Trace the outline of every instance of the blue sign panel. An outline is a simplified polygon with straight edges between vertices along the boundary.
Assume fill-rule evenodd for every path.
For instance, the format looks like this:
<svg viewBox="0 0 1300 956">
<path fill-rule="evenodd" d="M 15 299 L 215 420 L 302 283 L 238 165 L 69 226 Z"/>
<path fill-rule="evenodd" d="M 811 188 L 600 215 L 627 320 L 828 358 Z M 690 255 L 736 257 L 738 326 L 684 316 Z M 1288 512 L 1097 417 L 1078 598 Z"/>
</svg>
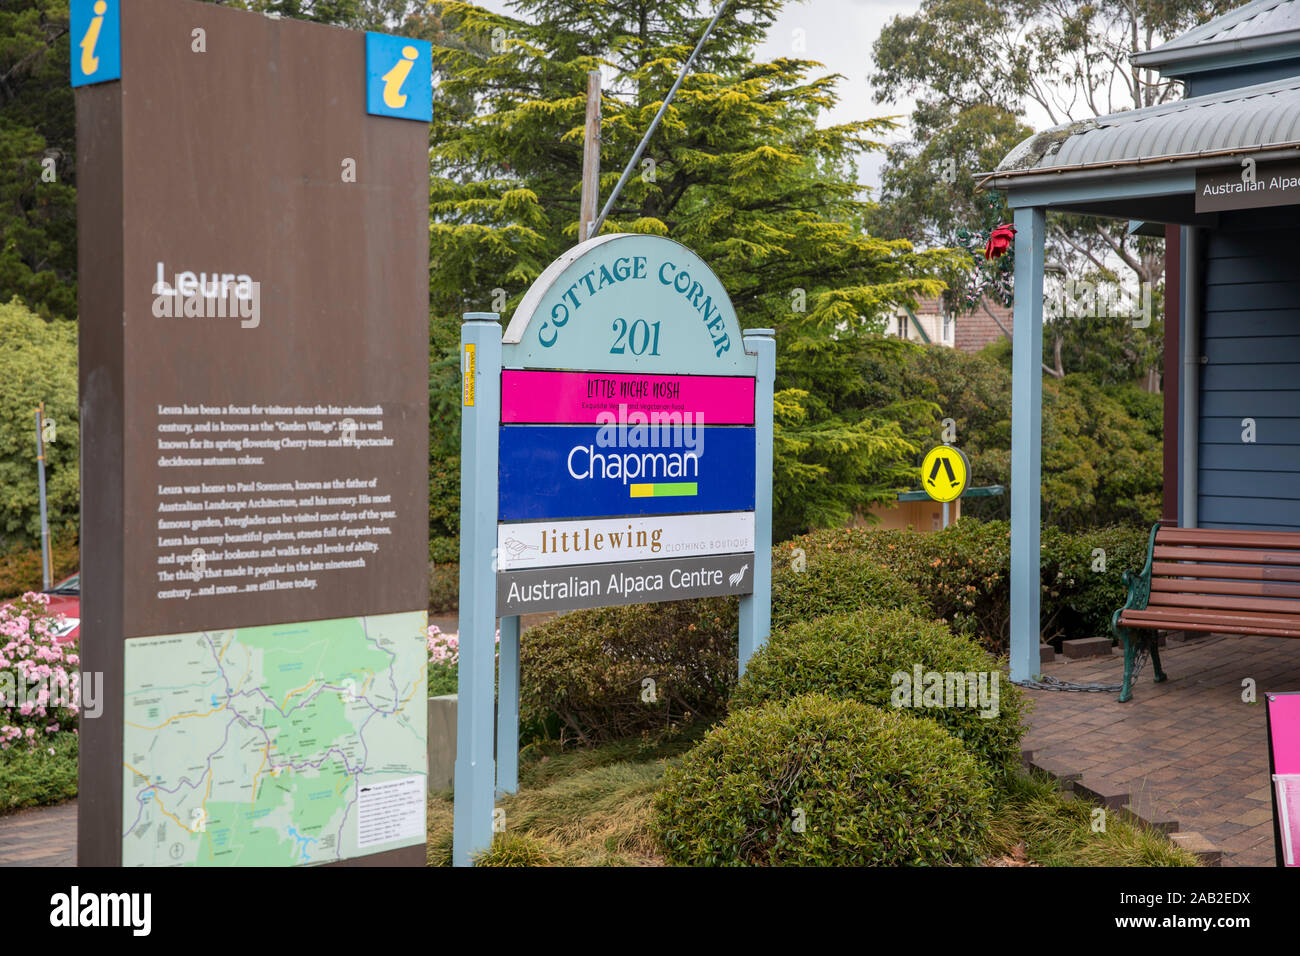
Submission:
<svg viewBox="0 0 1300 956">
<path fill-rule="evenodd" d="M 367 113 L 426 122 L 432 119 L 431 43 L 405 37 L 370 32 L 366 33 Z"/>
<path fill-rule="evenodd" d="M 501 426 L 499 448 L 499 521 L 755 510 L 755 429 L 750 427 L 608 426 Z"/>
<path fill-rule="evenodd" d="M 71 83 L 73 87 L 120 79 L 121 73 L 119 0 L 70 0 Z"/>
</svg>

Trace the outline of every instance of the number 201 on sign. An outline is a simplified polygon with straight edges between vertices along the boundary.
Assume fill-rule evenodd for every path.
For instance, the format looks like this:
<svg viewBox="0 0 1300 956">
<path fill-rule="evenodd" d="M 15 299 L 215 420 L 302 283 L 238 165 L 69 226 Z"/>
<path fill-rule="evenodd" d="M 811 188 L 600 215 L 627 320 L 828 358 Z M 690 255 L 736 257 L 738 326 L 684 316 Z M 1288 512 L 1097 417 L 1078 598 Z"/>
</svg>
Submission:
<svg viewBox="0 0 1300 956">
<path fill-rule="evenodd" d="M 643 319 L 637 319 L 629 325 L 626 319 L 620 317 L 614 320 L 612 328 L 616 335 L 615 340 L 610 349 L 611 354 L 626 354 L 625 349 L 638 356 L 648 354 L 654 356 L 659 356 L 660 322 L 649 323 Z"/>
</svg>

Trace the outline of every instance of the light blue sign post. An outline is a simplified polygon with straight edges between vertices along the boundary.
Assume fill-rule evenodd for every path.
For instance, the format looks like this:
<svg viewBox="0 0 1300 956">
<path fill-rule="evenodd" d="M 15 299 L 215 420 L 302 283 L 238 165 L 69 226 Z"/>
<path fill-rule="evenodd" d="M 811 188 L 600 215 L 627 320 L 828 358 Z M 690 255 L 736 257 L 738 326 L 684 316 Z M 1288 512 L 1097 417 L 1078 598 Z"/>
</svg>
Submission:
<svg viewBox="0 0 1300 956">
<path fill-rule="evenodd" d="M 755 556 L 768 556 L 771 552 L 773 406 L 775 363 L 774 329 L 751 329 L 744 332 L 745 349 L 756 356 L 755 422 L 756 426 L 755 511 L 762 518 L 755 523 Z M 755 561 L 753 593 L 740 598 L 739 615 L 739 675 L 743 676 L 749 658 L 766 643 L 771 631 L 771 560 Z"/>
<path fill-rule="evenodd" d="M 774 334 L 769 328 L 741 332 L 729 296 L 710 268 L 689 249 L 669 239 L 642 235 L 604 235 L 582 243 L 551 264 L 531 286 L 502 335 L 496 314 L 467 313 L 462 330 L 463 386 L 459 693 L 453 863 L 463 867 L 492 845 L 496 797 L 518 789 L 520 613 L 732 594 L 740 596 L 739 673 L 770 635 Z M 494 675 L 495 620 L 500 613 L 499 669 Z M 493 762 L 494 676 L 498 679 Z"/>
<path fill-rule="evenodd" d="M 464 315 L 461 350 L 463 381 L 461 491 L 461 547 L 459 589 L 459 640 L 457 742 L 454 788 L 453 864 L 459 866 L 472 865 L 472 854 L 491 846 L 495 769 L 493 755 L 495 657 L 495 573 L 492 556 L 496 541 L 498 448 L 497 442 L 500 408 L 501 331 L 497 314 L 471 313 Z"/>
</svg>

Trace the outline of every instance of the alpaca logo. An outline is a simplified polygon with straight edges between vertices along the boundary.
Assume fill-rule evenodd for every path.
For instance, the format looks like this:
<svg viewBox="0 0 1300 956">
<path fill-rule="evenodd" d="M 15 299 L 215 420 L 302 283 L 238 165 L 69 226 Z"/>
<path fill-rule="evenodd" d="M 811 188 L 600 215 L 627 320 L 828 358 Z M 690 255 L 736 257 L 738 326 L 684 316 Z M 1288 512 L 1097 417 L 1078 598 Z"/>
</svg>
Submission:
<svg viewBox="0 0 1300 956">
<path fill-rule="evenodd" d="M 367 109 L 368 114 L 429 122 L 432 118 L 432 51 L 430 42 L 378 33 L 366 33 Z"/>
<path fill-rule="evenodd" d="M 748 564 L 746 563 L 736 572 L 729 576 L 729 581 L 732 587 L 738 586 L 743 579 L 745 574 L 748 569 Z"/>
<path fill-rule="evenodd" d="M 76 49 L 70 58 L 71 68 L 71 85 L 76 86 L 97 83 L 120 78 L 120 23 L 119 0 L 72 0 L 70 7 L 70 32 Z"/>
</svg>

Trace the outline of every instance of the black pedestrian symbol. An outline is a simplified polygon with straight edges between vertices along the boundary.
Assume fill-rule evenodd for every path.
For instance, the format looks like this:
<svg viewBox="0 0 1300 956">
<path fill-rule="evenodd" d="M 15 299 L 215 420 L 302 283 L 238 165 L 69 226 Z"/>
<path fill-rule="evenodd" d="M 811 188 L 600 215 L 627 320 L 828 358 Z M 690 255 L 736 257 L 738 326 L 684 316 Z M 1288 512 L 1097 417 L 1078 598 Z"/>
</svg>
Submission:
<svg viewBox="0 0 1300 956">
<path fill-rule="evenodd" d="M 938 475 L 941 465 L 946 473 L 950 488 L 959 484 L 959 480 L 954 473 L 950 459 L 944 457 L 936 458 L 930 474 L 927 480 L 927 484 L 933 486 Z"/>
</svg>

